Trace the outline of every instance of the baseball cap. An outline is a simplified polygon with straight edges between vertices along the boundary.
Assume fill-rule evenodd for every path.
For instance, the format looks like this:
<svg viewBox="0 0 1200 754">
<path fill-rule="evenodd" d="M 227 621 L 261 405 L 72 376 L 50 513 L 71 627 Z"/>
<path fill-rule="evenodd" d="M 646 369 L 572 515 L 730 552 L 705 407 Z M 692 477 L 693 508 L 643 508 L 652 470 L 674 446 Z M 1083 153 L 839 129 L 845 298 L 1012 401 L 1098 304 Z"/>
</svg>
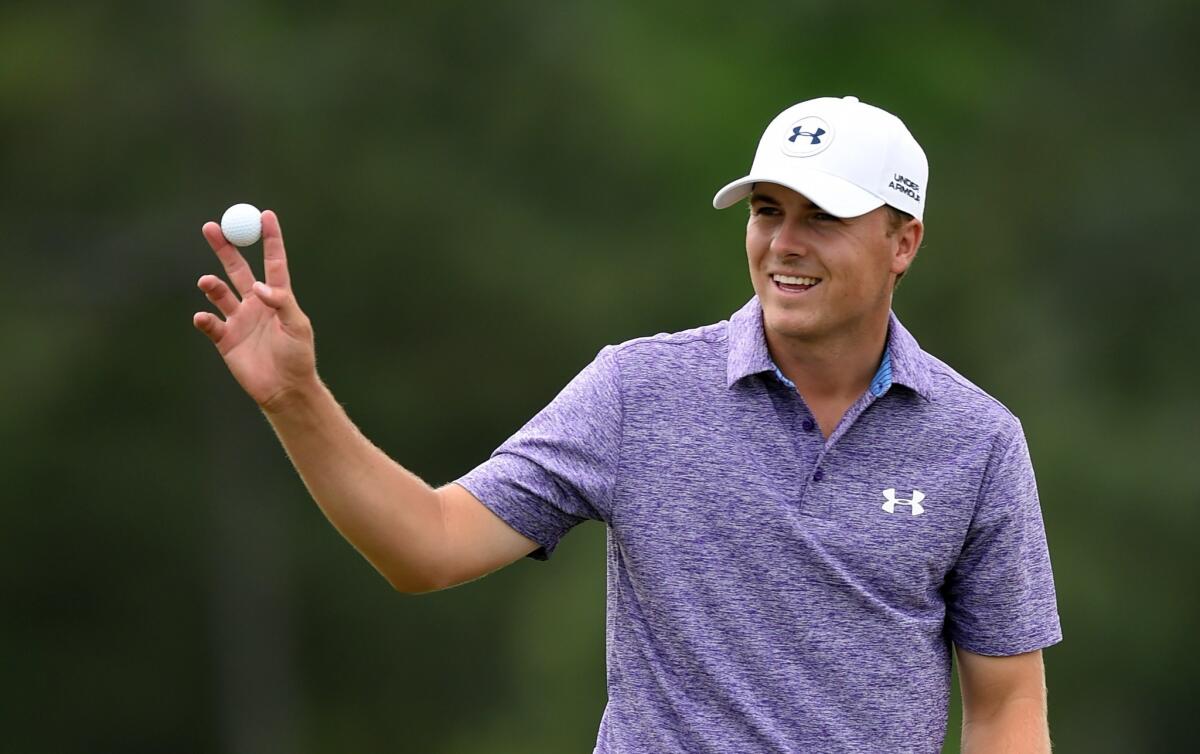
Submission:
<svg viewBox="0 0 1200 754">
<path fill-rule="evenodd" d="M 859 216 L 887 204 L 921 219 L 923 214 L 928 178 L 928 163 L 923 150 L 899 118 L 877 107 L 859 101 L 856 96 L 815 98 L 793 105 L 774 118 L 763 133 L 749 174 L 726 185 L 715 196 L 712 203 L 717 210 L 729 207 L 750 194 L 755 182 L 777 183 L 798 192 L 829 213 L 844 218 Z"/>
</svg>

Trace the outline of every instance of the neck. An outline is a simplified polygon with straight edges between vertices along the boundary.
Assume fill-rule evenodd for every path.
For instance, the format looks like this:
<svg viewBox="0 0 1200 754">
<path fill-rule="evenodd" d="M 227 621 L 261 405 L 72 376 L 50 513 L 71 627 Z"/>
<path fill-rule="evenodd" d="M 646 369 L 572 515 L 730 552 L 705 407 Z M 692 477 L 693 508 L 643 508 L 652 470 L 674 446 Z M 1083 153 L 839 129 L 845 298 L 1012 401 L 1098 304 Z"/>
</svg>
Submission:
<svg viewBox="0 0 1200 754">
<path fill-rule="evenodd" d="M 868 388 L 878 368 L 886 344 L 889 310 L 885 310 L 882 317 L 874 317 L 860 326 L 840 333 L 825 334 L 818 338 L 799 338 L 785 335 L 763 326 L 769 352 L 779 369 L 794 383 L 801 394 L 808 400 L 854 400 Z"/>
</svg>

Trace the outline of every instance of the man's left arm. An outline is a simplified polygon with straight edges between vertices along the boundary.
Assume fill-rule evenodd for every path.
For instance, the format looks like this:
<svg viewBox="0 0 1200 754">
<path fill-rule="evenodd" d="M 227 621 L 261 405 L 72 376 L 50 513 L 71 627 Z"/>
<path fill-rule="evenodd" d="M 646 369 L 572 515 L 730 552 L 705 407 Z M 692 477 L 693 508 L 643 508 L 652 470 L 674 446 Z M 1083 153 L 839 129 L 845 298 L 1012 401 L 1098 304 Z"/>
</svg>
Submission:
<svg viewBox="0 0 1200 754">
<path fill-rule="evenodd" d="M 1051 751 L 1047 715 L 1047 694 L 1042 654 L 1041 650 L 1008 656 L 990 656 L 977 654 L 956 646 L 963 713 L 963 723 L 961 751 L 965 754 L 1047 754 Z"/>
</svg>

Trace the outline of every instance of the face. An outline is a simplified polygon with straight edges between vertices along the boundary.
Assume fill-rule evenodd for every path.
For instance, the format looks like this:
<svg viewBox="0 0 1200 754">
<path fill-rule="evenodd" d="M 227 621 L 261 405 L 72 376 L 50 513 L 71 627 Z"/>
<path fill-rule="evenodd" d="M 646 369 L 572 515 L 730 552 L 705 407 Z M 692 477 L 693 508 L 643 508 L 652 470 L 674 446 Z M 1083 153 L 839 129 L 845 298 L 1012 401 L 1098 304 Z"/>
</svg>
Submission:
<svg viewBox="0 0 1200 754">
<path fill-rule="evenodd" d="M 920 221 L 913 219 L 892 233 L 888 210 L 884 207 L 854 218 L 839 218 L 829 214 L 795 191 L 775 184 L 758 183 L 751 197 L 746 243 L 750 275 L 764 312 L 764 324 L 770 344 L 781 338 L 793 341 L 817 342 L 875 332 L 886 323 L 896 276 L 906 270 L 914 257 L 923 231 Z"/>
</svg>

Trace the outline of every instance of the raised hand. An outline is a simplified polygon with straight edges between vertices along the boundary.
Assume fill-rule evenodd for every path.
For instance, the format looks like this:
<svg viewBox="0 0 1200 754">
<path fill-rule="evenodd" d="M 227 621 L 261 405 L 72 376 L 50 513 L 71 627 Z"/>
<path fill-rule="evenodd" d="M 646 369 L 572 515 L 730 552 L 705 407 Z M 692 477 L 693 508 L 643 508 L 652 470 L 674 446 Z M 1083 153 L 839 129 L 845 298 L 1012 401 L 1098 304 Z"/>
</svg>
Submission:
<svg viewBox="0 0 1200 754">
<path fill-rule="evenodd" d="M 193 325 L 211 339 L 238 383 L 264 410 L 279 405 L 293 392 L 317 385 L 313 331 L 309 319 L 300 309 L 291 288 L 284 245 L 278 218 L 271 210 L 262 212 L 265 283 L 255 280 L 253 272 L 239 250 L 225 239 L 218 224 L 213 222 L 204 223 L 202 233 L 220 261 L 234 290 L 216 275 L 202 275 L 197 284 L 225 319 L 209 312 L 197 312 L 193 318 Z"/>
</svg>

